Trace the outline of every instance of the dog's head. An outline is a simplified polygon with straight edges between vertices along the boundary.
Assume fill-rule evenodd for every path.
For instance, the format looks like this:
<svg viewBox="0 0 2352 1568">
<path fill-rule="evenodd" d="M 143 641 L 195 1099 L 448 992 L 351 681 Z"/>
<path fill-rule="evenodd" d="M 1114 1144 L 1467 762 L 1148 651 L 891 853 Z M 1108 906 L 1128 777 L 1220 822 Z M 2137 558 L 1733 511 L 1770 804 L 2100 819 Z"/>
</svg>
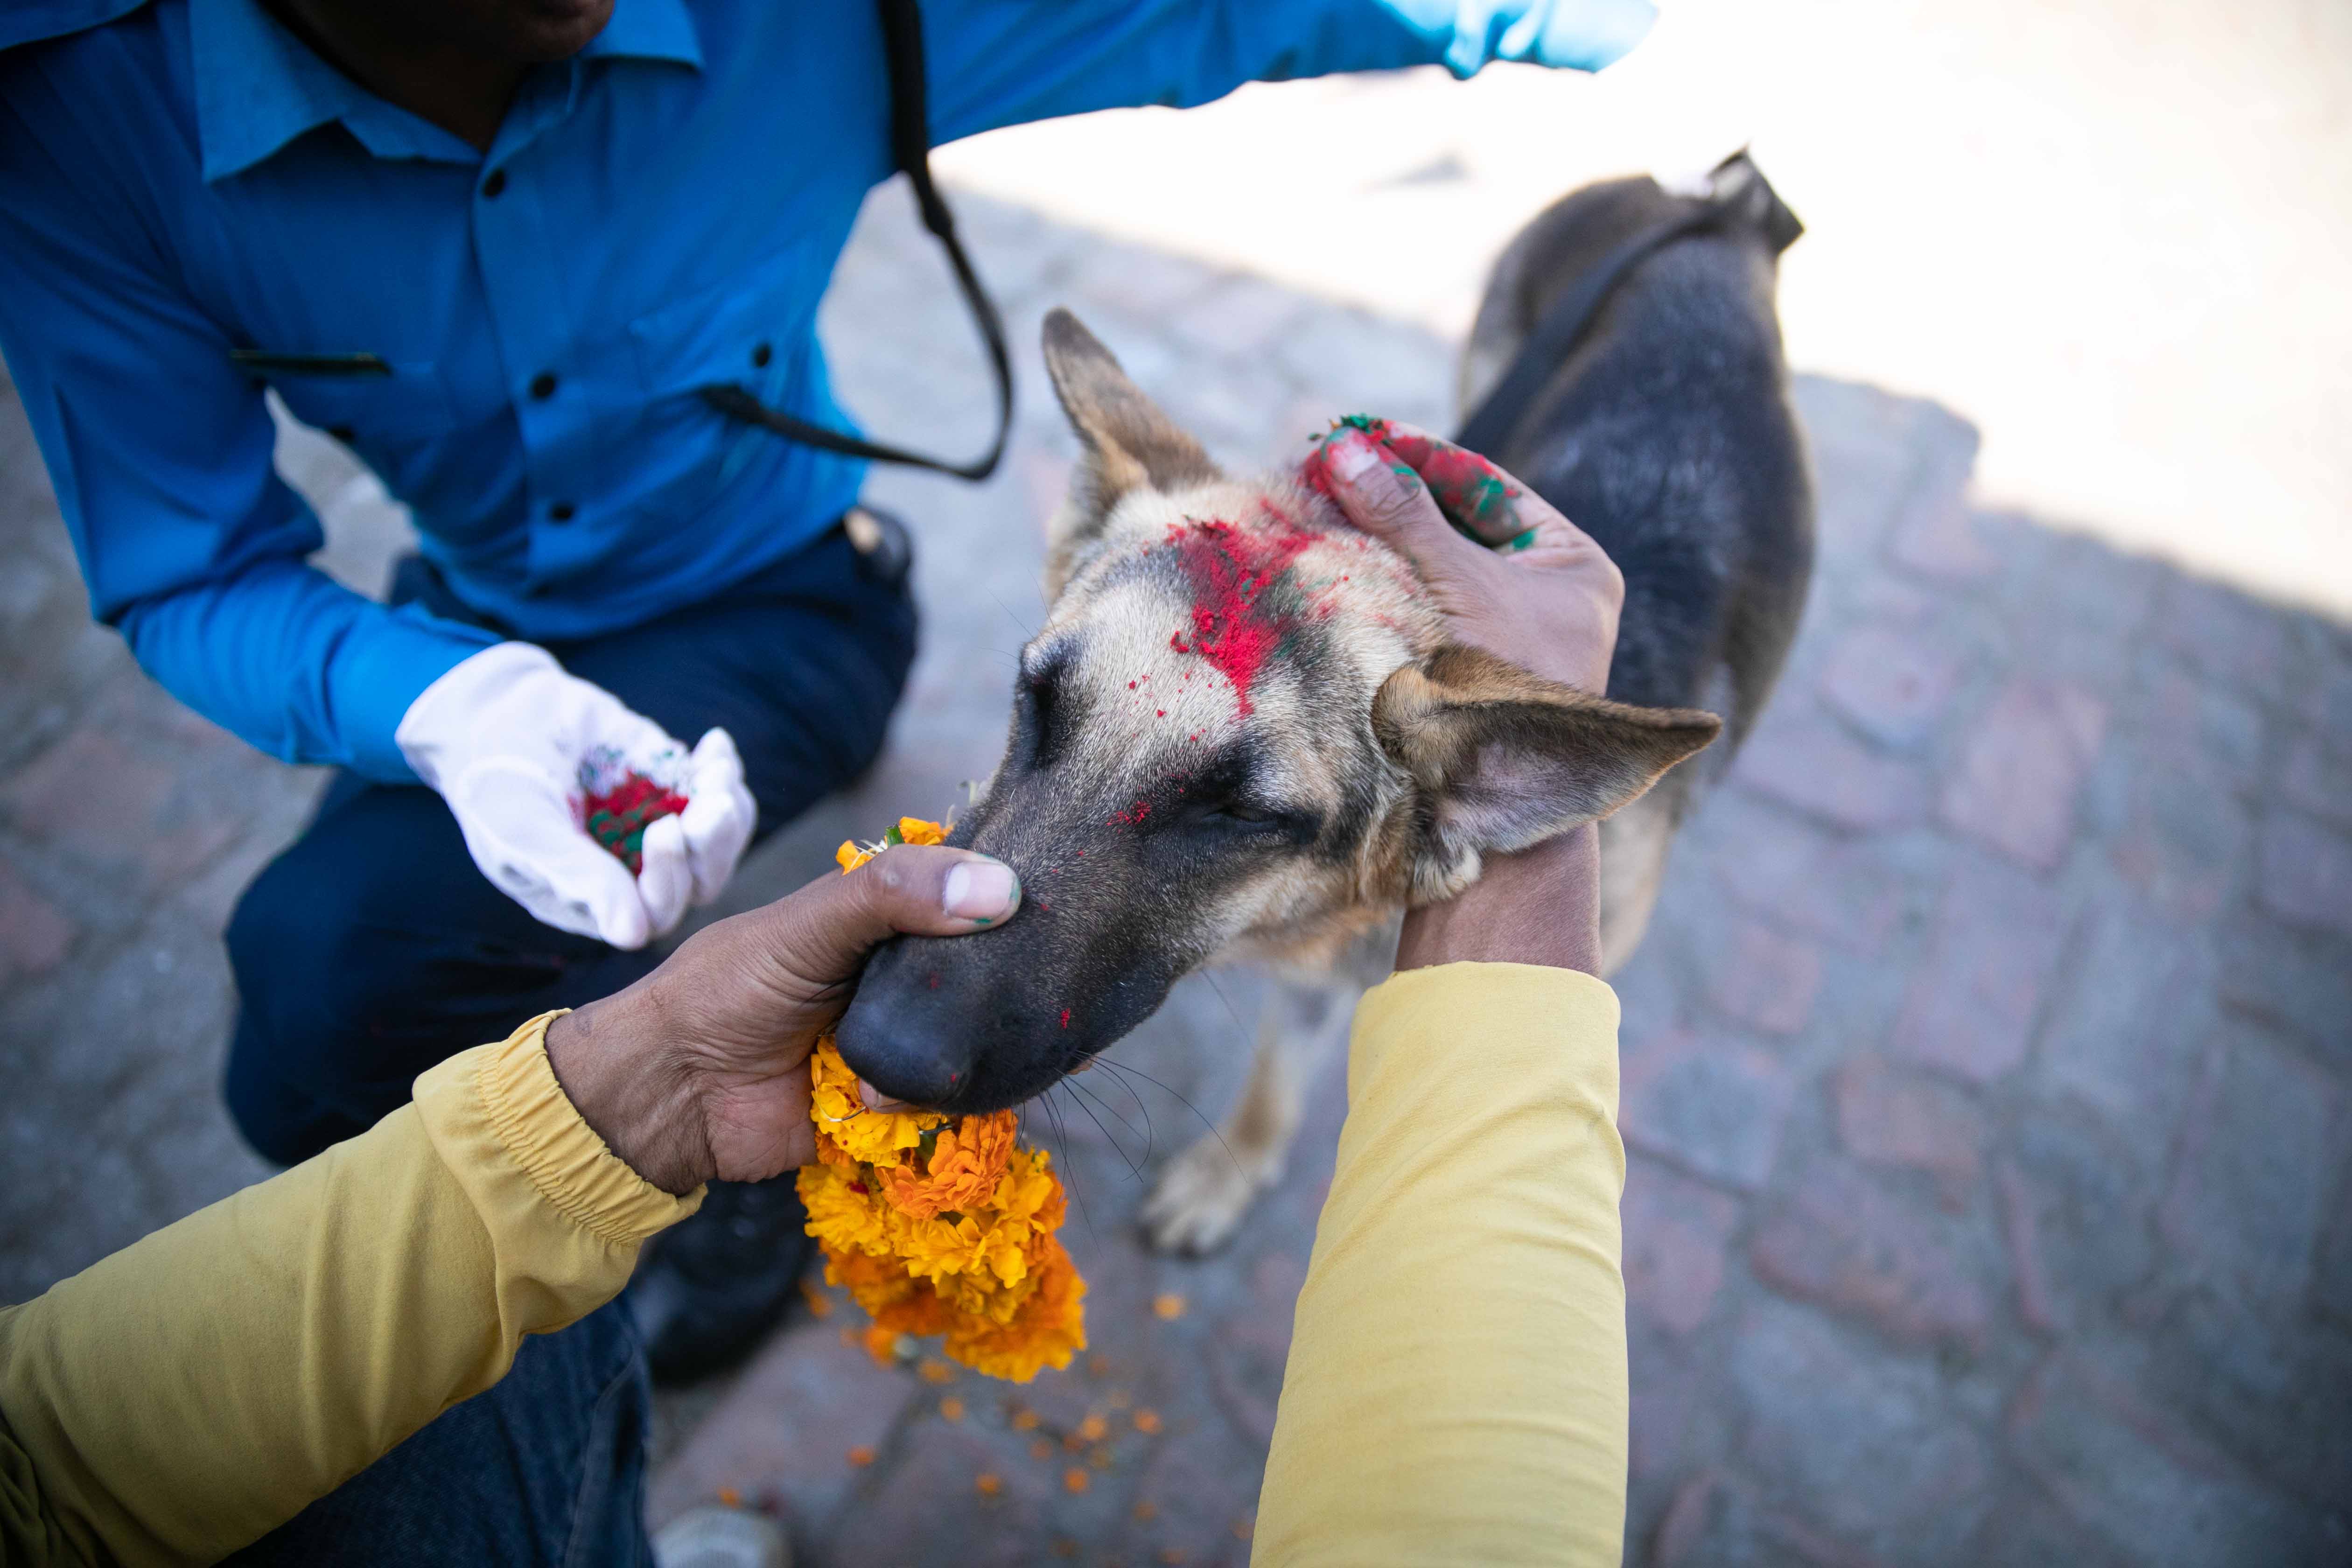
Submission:
<svg viewBox="0 0 2352 1568">
<path fill-rule="evenodd" d="M 881 1090 L 961 1112 L 1007 1106 L 1037 1093 L 1147 1018 L 1182 974 L 1229 949 L 1300 955 L 1343 941 L 1402 904 L 1449 898 L 1476 878 L 1484 852 L 1517 850 L 1614 811 L 1716 733 L 1711 715 L 1631 708 L 1538 679 L 1492 656 L 1450 642 L 1405 561 L 1346 522 L 1335 504 L 1297 477 L 1231 479 L 1128 378 L 1108 350 L 1064 310 L 1045 321 L 1045 359 L 1085 455 L 1049 542 L 1047 623 L 1022 651 L 1009 742 L 999 768 L 950 839 L 1007 861 L 1024 879 L 1025 907 L 1004 929 L 951 940 L 903 938 L 875 955 L 837 1034 L 845 1059 Z"/>
</svg>

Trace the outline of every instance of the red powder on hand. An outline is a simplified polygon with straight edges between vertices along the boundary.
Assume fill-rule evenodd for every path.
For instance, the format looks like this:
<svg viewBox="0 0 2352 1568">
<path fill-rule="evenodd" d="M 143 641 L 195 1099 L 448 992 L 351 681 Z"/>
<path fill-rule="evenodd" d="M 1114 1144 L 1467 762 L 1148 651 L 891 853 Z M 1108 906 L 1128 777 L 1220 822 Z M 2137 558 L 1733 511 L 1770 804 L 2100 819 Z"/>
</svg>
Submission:
<svg viewBox="0 0 2352 1568">
<path fill-rule="evenodd" d="M 633 772 L 626 774 L 608 791 L 587 795 L 585 831 L 624 863 L 633 875 L 641 871 L 644 830 L 651 822 L 683 811 L 688 803 L 686 797 L 644 775 Z"/>
</svg>

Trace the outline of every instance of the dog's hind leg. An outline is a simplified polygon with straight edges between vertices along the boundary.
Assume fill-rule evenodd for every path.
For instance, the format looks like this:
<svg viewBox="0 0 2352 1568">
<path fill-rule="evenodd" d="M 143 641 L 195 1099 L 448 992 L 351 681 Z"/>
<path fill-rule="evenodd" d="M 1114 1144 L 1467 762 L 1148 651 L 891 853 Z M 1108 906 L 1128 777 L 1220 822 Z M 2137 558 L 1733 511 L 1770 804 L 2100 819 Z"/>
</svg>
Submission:
<svg viewBox="0 0 2352 1568">
<path fill-rule="evenodd" d="M 1139 1220 L 1149 1243 L 1157 1250 L 1199 1254 L 1213 1251 L 1229 1239 L 1256 1194 L 1278 1180 L 1301 1119 L 1307 1087 L 1334 1045 L 1346 1034 L 1360 988 L 1339 974 L 1294 980 L 1278 974 L 1271 980 L 1259 1023 L 1254 1062 L 1242 1096 L 1213 1133 L 1202 1137 L 1167 1164 L 1142 1208 Z"/>
</svg>

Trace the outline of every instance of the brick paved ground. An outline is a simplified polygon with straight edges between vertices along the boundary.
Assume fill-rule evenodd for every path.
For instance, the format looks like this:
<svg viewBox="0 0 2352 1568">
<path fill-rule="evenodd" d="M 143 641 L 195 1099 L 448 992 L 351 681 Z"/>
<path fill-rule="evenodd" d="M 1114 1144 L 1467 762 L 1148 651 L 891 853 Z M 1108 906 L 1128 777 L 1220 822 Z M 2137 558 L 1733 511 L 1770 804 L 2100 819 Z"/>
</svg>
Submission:
<svg viewBox="0 0 2352 1568">
<path fill-rule="evenodd" d="M 2352 1556 L 2352 1226 L 2344 1107 L 2352 1058 L 2352 637 L 1966 500 L 1973 434 L 1933 405 L 1811 379 L 1799 387 L 1822 484 L 1822 575 L 1780 698 L 1732 779 L 1685 833 L 1649 944 L 1623 979 L 1626 1259 L 1635 1390 L 1631 1563 L 2328 1563 Z M 809 1563 L 1237 1561 L 1244 1546 L 1298 1284 L 1342 1110 L 1333 1065 L 1286 1179 L 1215 1260 L 1163 1262 L 1134 1245 L 1132 1215 L 1156 1166 L 1237 1089 L 1258 984 L 1235 974 L 1192 982 L 1119 1054 L 1169 1086 L 1063 1110 L 1096 1352 L 1023 1391 L 875 1367 L 840 1342 L 845 1311 L 791 1327 L 736 1381 L 666 1400 L 657 1515 L 730 1488 L 784 1512 Z M 238 887 L 295 828 L 320 778 L 265 761 L 173 706 L 83 617 L 79 580 L 12 399 L 0 432 L 0 1293 L 16 1298 L 261 1173 L 227 1131 L 213 1086 L 232 1000 L 216 938 Z M 1217 451 L 1246 462 L 1357 406 L 1443 424 L 1451 351 L 1420 332 L 975 202 L 968 220 L 1024 346 L 1046 304 L 1069 301 Z M 1039 529 L 1072 449 L 1029 359 L 1020 444 L 1003 479 L 979 491 L 889 475 L 873 491 L 919 521 L 928 644 L 890 754 L 873 777 L 764 849 L 730 896 L 740 907 L 824 870 L 833 844 L 902 811 L 941 811 L 999 746 L 1012 654 L 1035 619 Z M 966 328 L 895 201 L 863 226 L 828 313 L 845 388 L 885 429 L 980 439 Z M 289 438 L 284 459 L 331 514 L 336 569 L 368 584 L 399 540 L 398 518 L 321 442 Z"/>
</svg>

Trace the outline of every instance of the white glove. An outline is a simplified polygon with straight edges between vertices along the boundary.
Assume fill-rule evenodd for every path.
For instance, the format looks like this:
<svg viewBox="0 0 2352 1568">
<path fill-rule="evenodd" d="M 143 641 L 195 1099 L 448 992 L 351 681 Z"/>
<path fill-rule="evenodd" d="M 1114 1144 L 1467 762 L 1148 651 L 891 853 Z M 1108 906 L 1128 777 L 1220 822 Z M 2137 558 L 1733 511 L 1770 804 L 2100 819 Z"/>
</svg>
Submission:
<svg viewBox="0 0 2352 1568">
<path fill-rule="evenodd" d="M 395 731 L 395 742 L 415 771 L 450 805 L 474 861 L 490 881 L 544 923 L 634 950 L 677 927 L 689 904 L 714 900 L 732 874 L 750 839 L 757 814 L 732 738 L 722 729 L 710 729 L 690 752 L 664 731 L 596 685 L 566 674 L 546 649 L 509 641 L 470 656 L 427 688 L 410 706 Z M 687 807 L 646 826 L 637 875 L 585 831 L 586 797 L 634 771 L 687 796 Z"/>
</svg>

